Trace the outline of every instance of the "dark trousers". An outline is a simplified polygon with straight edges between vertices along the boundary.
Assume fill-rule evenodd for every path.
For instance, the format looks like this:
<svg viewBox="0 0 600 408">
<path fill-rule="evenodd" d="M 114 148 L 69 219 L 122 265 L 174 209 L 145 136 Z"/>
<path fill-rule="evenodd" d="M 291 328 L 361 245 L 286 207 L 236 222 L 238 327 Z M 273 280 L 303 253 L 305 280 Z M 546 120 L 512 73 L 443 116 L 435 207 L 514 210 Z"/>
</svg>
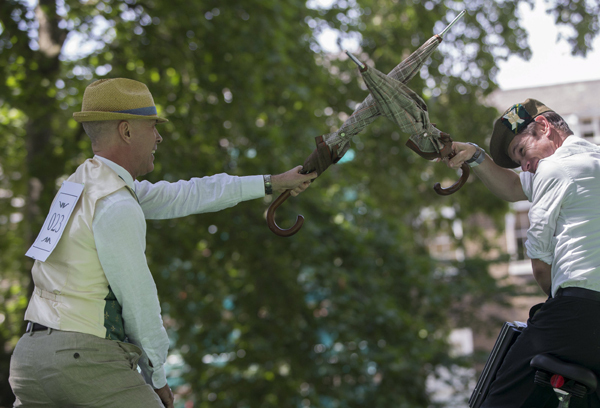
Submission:
<svg viewBox="0 0 600 408">
<path fill-rule="evenodd" d="M 535 370 L 530 367 L 530 361 L 537 354 L 548 353 L 568 362 L 581 365 L 590 369 L 600 378 L 600 301 L 564 296 L 547 300 L 543 305 L 527 322 L 528 326 L 520 335 L 506 356 L 491 387 L 488 396 L 480 408 L 534 408 L 557 407 L 558 401 L 552 389 L 539 387 L 534 384 Z M 572 397 L 570 407 L 577 408 L 600 408 L 600 395 L 598 391 L 582 399 Z"/>
</svg>

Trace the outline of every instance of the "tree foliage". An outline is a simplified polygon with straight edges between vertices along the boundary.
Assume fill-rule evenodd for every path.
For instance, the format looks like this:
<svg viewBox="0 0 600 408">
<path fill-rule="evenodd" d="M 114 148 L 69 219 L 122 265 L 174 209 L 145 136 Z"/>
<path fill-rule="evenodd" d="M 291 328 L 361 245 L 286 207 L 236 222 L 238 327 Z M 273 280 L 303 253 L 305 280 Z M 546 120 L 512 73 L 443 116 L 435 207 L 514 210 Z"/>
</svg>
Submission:
<svg viewBox="0 0 600 408">
<path fill-rule="evenodd" d="M 13 398 L 7 383 L 9 355 L 23 329 L 22 317 L 31 289 L 29 260 L 22 255 L 34 239 L 60 182 L 92 153 L 89 141 L 71 115 L 80 109 L 83 90 L 91 81 L 106 77 L 128 77 L 149 85 L 160 112 L 171 120 L 160 128 L 163 140 L 150 181 L 198 177 L 223 172 L 238 175 L 279 173 L 301 163 L 314 147 L 314 137 L 336 129 L 367 94 L 352 63 L 339 55 L 324 53 L 314 35 L 327 28 L 338 30 L 342 38 L 359 39 L 359 57 L 386 73 L 434 33 L 438 32 L 465 7 L 468 12 L 410 86 L 426 98 L 432 120 L 458 140 L 472 140 L 483 145 L 497 111 L 480 103 L 496 86 L 497 60 L 512 54 L 529 55 L 525 33 L 518 23 L 518 2 L 476 1 L 338 0 L 324 8 L 318 2 L 261 0 L 194 1 L 170 0 L 39 0 L 39 4 L 18 0 L 0 1 L 0 265 L 1 270 L 0 339 L 5 345 L 0 364 L 0 405 L 9 405 Z M 174 355 L 183 357 L 181 400 L 195 401 L 196 406 L 232 407 L 309 406 L 335 407 L 372 406 L 424 407 L 430 404 L 424 383 L 435 367 L 457 363 L 449 357 L 446 339 L 449 329 L 466 323 L 483 301 L 503 302 L 505 291 L 486 273 L 489 263 L 479 258 L 444 262 L 430 257 L 426 245 L 439 233 L 451 236 L 457 249 L 465 246 L 465 239 L 482 236 L 476 224 L 469 221 L 474 214 L 483 213 L 499 221 L 507 208 L 472 180 L 456 195 L 440 198 L 432 190 L 433 181 L 457 178 L 445 166 L 428 163 L 403 147 L 407 137 L 398 133 L 385 119 L 380 119 L 354 140 L 346 161 L 330 168 L 299 198 L 290 200 L 277 214 L 279 224 L 287 227 L 299 211 L 307 217 L 302 231 L 290 239 L 277 238 L 265 227 L 264 214 L 270 199 L 255 200 L 221 212 L 168 221 L 149 221 L 147 257 L 156 280 Z M 598 31 L 597 15 L 588 3 L 555 1 L 548 5 L 559 21 L 577 29 L 572 49 L 583 54 Z M 464 234 L 455 234 L 456 220 L 463 221 Z M 483 241 L 482 254 L 490 247 Z"/>
</svg>

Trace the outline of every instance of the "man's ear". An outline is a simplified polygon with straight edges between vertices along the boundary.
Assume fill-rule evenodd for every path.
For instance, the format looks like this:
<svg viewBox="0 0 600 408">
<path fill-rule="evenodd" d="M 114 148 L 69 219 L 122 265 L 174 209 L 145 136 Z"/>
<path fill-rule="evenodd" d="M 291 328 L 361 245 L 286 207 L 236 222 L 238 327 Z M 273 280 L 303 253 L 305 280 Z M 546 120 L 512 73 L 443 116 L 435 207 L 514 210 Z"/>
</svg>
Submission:
<svg viewBox="0 0 600 408">
<path fill-rule="evenodd" d="M 126 143 L 129 144 L 131 143 L 131 125 L 127 120 L 126 122 L 125 120 L 120 122 L 118 126 L 118 130 L 119 138 Z"/>
<path fill-rule="evenodd" d="M 549 122 L 546 117 L 540 115 L 536 117 L 535 116 L 534 121 L 537 123 L 538 127 L 537 126 L 538 135 L 541 136 L 549 137 L 552 132 L 551 131 L 551 127 Z"/>
</svg>

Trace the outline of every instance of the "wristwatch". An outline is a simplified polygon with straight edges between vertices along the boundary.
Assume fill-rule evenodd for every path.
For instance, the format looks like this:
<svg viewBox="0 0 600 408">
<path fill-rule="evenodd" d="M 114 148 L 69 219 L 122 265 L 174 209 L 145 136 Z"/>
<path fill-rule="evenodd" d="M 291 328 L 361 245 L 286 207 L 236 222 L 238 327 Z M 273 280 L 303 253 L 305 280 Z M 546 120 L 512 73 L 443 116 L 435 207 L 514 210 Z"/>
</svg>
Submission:
<svg viewBox="0 0 600 408">
<path fill-rule="evenodd" d="M 465 161 L 470 167 L 475 167 L 482 163 L 484 161 L 485 157 L 485 152 L 482 148 L 475 144 L 470 142 L 466 143 L 469 144 L 475 147 L 476 147 L 476 151 L 474 155 L 469 159 Z"/>
<path fill-rule="evenodd" d="M 271 195 L 273 192 L 271 179 L 271 175 L 263 175 L 265 191 L 266 196 L 267 195 Z"/>
</svg>

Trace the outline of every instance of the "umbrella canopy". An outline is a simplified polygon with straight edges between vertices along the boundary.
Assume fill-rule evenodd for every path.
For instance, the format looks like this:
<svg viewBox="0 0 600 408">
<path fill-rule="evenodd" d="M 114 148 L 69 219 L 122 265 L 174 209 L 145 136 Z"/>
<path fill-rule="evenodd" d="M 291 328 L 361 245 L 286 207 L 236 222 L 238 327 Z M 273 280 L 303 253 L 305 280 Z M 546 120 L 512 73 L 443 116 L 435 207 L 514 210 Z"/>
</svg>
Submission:
<svg viewBox="0 0 600 408">
<path fill-rule="evenodd" d="M 360 132 L 368 125 L 378 118 L 383 113 L 372 94 L 369 94 L 365 100 L 357 106 L 354 112 L 344 123 L 337 132 L 329 134 L 325 139 L 327 145 L 337 152 L 338 157 L 342 157 L 349 145 L 351 138 Z M 388 75 L 388 77 L 405 84 L 413 78 L 420 70 L 426 61 L 437 48 L 443 39 L 439 35 L 435 35 L 394 68 Z"/>
<path fill-rule="evenodd" d="M 340 160 L 349 148 L 352 137 L 360 132 L 371 123 L 383 114 L 373 95 L 369 94 L 355 109 L 353 113 L 336 132 L 331 133 L 315 138 L 317 147 L 305 161 L 302 172 L 306 174 L 316 170 L 319 175 L 328 167 Z M 430 55 L 435 51 L 442 40 L 441 35 L 435 35 L 394 68 L 387 76 L 405 84 L 416 75 Z"/>
<path fill-rule="evenodd" d="M 445 144 L 440 140 L 442 132 L 431 124 L 426 104 L 418 95 L 402 82 L 384 74 L 372 67 L 361 69 L 361 74 L 373 98 L 376 102 L 378 110 L 389 119 L 399 126 L 403 132 L 411 135 L 411 140 L 424 152 L 441 154 Z"/>
<path fill-rule="evenodd" d="M 372 67 L 367 67 L 351 56 L 354 61 L 361 67 L 361 74 L 370 92 L 377 104 L 379 111 L 389 119 L 399 126 L 402 131 L 411 135 L 408 142 L 407 146 L 426 159 L 441 158 L 450 158 L 454 156 L 452 148 L 452 140 L 449 135 L 442 132 L 430 122 L 426 104 L 421 98 L 403 83 L 384 74 Z M 469 176 L 470 170 L 467 164 L 463 164 L 461 168 L 463 172 L 459 181 L 447 189 L 443 189 L 438 182 L 433 189 L 440 195 L 448 195 L 454 193 L 463 186 Z"/>
<path fill-rule="evenodd" d="M 352 137 L 360 132 L 367 126 L 383 114 L 379 105 L 371 92 L 355 109 L 353 113 L 336 132 L 331 133 L 315 138 L 317 148 L 305 161 L 302 172 L 307 173 L 315 171 L 320 175 L 326 168 L 340 160 L 349 148 Z M 390 71 L 387 76 L 403 84 L 408 83 L 420 70 L 424 64 L 437 48 L 442 41 L 445 34 L 465 13 L 464 9 L 441 33 L 433 36 Z M 423 152 L 439 152 L 437 148 L 438 143 L 432 138 L 425 138 L 415 142 Z M 406 93 L 424 108 L 425 113 L 427 109 L 422 99 L 407 87 Z M 359 65 L 362 74 L 367 67 L 347 52 L 351 59 Z"/>
</svg>

